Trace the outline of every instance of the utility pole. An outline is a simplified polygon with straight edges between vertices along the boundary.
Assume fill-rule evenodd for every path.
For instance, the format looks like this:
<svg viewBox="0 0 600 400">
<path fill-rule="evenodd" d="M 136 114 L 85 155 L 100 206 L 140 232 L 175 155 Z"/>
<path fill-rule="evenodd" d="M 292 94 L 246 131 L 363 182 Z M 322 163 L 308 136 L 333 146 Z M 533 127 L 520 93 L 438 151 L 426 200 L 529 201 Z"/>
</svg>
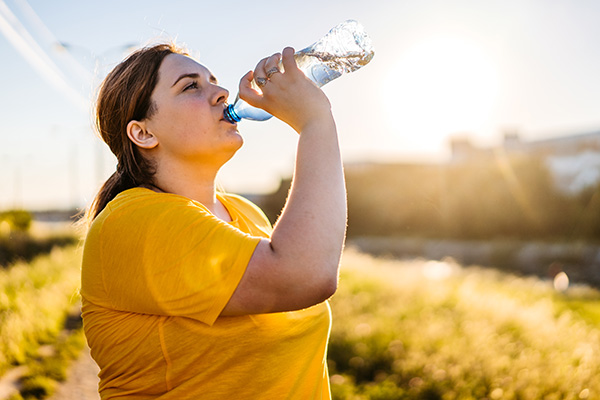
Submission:
<svg viewBox="0 0 600 400">
<path fill-rule="evenodd" d="M 78 178 L 78 147 L 76 142 L 71 143 L 69 169 L 70 184 L 71 194 L 71 207 L 76 209 L 79 205 L 79 196 L 80 192 Z"/>
<path fill-rule="evenodd" d="M 99 54 L 87 47 L 75 44 L 63 42 L 56 42 L 54 46 L 56 51 L 66 51 L 70 53 L 84 53 L 88 59 L 93 61 L 93 70 L 91 74 L 92 80 L 96 80 L 104 74 L 105 63 L 104 61 L 107 55 L 117 53 L 121 56 L 125 52 L 130 51 L 139 45 L 132 42 L 112 47 Z M 95 140 L 93 145 L 94 149 L 95 181 L 98 187 L 106 180 L 105 157 L 105 149 L 101 140 Z M 78 186 L 76 186 L 77 174 L 76 162 L 75 158 L 77 153 L 74 149 L 72 156 L 71 187 L 72 191 L 78 190 Z M 98 82 L 89 82 L 90 88 Z M 75 201 L 72 196 L 72 201 Z"/>
<path fill-rule="evenodd" d="M 22 171 L 20 163 L 15 158 L 13 184 L 14 185 L 13 192 L 13 209 L 17 210 L 22 208 Z"/>
</svg>

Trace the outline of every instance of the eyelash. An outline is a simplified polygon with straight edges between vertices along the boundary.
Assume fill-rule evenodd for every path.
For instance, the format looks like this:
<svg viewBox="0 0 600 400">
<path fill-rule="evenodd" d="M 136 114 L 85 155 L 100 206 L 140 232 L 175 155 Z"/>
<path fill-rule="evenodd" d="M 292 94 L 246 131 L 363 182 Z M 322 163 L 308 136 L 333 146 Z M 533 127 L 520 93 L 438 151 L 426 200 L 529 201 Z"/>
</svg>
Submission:
<svg viewBox="0 0 600 400">
<path fill-rule="evenodd" d="M 183 91 L 187 91 L 189 89 L 197 89 L 198 87 L 198 83 L 195 81 L 192 82 L 192 83 L 185 87 Z"/>
</svg>

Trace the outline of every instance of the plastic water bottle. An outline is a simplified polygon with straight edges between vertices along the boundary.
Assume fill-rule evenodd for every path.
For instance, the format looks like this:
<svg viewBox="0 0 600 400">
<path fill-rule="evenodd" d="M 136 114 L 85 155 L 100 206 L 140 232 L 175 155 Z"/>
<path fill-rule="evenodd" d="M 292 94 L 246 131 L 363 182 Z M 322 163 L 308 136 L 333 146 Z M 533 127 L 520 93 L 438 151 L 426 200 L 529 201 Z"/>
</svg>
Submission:
<svg viewBox="0 0 600 400">
<path fill-rule="evenodd" d="M 371 40 L 360 23 L 354 20 L 347 20 L 335 26 L 319 41 L 308 47 L 295 53 L 294 57 L 299 68 L 303 73 L 320 87 L 337 78 L 343 74 L 355 71 L 368 64 L 374 55 L 374 51 Z M 252 106 L 240 99 L 239 94 L 234 103 L 229 105 L 224 111 L 225 119 L 232 123 L 245 119 L 259 121 L 270 119 L 272 115 L 261 109 Z"/>
</svg>

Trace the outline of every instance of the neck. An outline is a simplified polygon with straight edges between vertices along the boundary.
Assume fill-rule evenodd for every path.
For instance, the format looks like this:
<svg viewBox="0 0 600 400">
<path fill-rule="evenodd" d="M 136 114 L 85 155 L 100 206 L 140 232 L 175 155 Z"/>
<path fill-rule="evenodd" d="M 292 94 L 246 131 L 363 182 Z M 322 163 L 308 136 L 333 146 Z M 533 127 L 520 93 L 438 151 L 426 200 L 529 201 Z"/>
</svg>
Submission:
<svg viewBox="0 0 600 400">
<path fill-rule="evenodd" d="M 195 200 L 202 204 L 215 215 L 222 219 L 228 220 L 228 216 L 223 214 L 224 206 L 217 200 L 216 193 L 216 176 L 219 170 L 214 168 L 209 168 L 205 165 L 185 165 L 173 163 L 159 165 L 154 176 L 154 181 L 153 190 L 176 194 Z"/>
</svg>

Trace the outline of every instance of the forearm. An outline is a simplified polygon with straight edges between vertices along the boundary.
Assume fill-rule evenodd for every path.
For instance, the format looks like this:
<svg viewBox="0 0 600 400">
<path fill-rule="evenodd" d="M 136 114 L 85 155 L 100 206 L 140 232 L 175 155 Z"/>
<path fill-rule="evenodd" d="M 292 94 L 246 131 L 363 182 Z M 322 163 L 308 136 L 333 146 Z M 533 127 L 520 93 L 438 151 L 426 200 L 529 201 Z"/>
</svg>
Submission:
<svg viewBox="0 0 600 400">
<path fill-rule="evenodd" d="M 299 268 L 303 268 L 305 273 L 311 273 L 315 276 L 336 274 L 345 237 L 347 216 L 346 193 L 341 159 L 335 123 L 331 114 L 327 112 L 327 118 L 321 118 L 305 126 L 300 133 L 293 183 L 285 208 L 275 227 L 271 240 L 271 244 L 275 252 L 285 255 L 286 260 Z"/>
<path fill-rule="evenodd" d="M 266 72 L 277 66 L 280 56 L 276 54 L 259 62 L 254 72 L 250 72 L 243 77 L 240 83 L 240 96 L 250 104 L 264 109 L 286 123 L 300 134 L 292 187 L 282 214 L 275 226 L 270 239 L 263 240 L 257 245 L 244 274 L 227 306 L 223 311 L 223 315 L 237 315 L 248 313 L 278 312 L 302 309 L 323 301 L 332 295 L 337 287 L 338 269 L 346 231 L 346 193 L 338 139 L 329 101 L 322 91 L 298 69 L 293 56 L 293 48 L 284 48 L 282 60 L 285 71 L 272 74 L 260 93 L 252 88 L 253 76 L 270 77 Z"/>
</svg>

